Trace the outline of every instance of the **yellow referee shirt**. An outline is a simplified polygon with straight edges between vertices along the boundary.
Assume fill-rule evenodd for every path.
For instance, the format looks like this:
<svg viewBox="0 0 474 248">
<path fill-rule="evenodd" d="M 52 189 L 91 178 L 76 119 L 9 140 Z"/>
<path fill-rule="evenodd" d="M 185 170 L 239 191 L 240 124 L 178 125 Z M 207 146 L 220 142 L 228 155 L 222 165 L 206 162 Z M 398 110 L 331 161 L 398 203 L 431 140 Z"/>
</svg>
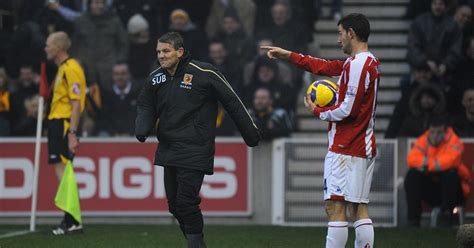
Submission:
<svg viewBox="0 0 474 248">
<path fill-rule="evenodd" d="M 83 70 L 79 63 L 74 58 L 69 58 L 61 64 L 58 69 L 53 87 L 54 86 L 51 105 L 48 119 L 67 119 L 71 118 L 72 106 L 70 103 L 71 100 L 80 100 L 81 112 L 84 110 L 85 102 L 86 86 L 85 75 Z"/>
</svg>

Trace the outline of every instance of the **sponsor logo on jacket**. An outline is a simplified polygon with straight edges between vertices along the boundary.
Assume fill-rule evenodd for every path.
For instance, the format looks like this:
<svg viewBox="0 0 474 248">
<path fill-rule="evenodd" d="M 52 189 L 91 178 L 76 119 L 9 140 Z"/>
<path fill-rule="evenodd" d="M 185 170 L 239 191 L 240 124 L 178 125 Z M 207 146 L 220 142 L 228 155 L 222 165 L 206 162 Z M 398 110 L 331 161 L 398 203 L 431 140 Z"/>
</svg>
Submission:
<svg viewBox="0 0 474 248">
<path fill-rule="evenodd" d="M 185 74 L 183 78 L 183 79 L 180 84 L 180 88 L 182 88 L 190 90 L 192 89 L 192 83 L 193 75 L 191 74 Z"/>
</svg>

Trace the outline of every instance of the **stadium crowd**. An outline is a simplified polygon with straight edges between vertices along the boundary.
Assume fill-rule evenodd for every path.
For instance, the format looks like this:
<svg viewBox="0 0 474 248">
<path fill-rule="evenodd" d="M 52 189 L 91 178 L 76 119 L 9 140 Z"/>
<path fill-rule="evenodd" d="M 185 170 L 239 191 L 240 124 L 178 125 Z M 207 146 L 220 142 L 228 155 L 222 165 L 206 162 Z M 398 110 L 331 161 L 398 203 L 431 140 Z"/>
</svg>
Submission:
<svg viewBox="0 0 474 248">
<path fill-rule="evenodd" d="M 407 60 L 410 66 L 410 73 L 402 78 L 400 84 L 402 96 L 396 105 L 385 135 L 386 138 L 407 137 L 420 137 L 428 128 L 430 119 L 434 115 L 448 114 L 450 121 L 448 125 L 453 127 L 455 133 L 461 137 L 474 137 L 474 28 L 472 24 L 472 10 L 474 6 L 474 1 L 425 0 L 421 1 L 411 0 L 408 5 L 406 18 L 412 20 L 408 34 L 407 55 Z"/>
<path fill-rule="evenodd" d="M 86 108 L 81 122 L 79 134 L 83 136 L 130 136 L 133 132 L 133 121 L 136 114 L 136 97 L 149 72 L 157 67 L 155 47 L 157 37 L 168 31 L 176 31 L 182 34 L 193 59 L 211 62 L 222 72 L 268 135 L 267 139 L 290 135 L 296 128 L 297 95 L 303 86 L 303 72 L 283 62 L 268 59 L 258 47 L 262 45 L 275 45 L 303 53 L 311 53 L 315 22 L 320 18 L 341 18 L 342 0 L 333 1 L 330 16 L 322 16 L 322 0 L 156 0 L 127 1 L 123 0 L 11 0 L 0 3 L 1 16 L 0 45 L 0 136 L 34 136 L 37 108 L 36 101 L 40 78 L 40 63 L 46 62 L 44 48 L 46 36 L 55 31 L 66 31 L 72 38 L 71 55 L 80 61 L 85 70 L 88 89 Z M 418 1 L 412 0 L 408 3 L 406 18 L 412 21 L 409 32 L 407 60 L 410 65 L 410 73 L 402 78 L 400 85 L 402 96 L 396 106 L 385 134 L 386 138 L 405 137 L 417 137 L 427 130 L 430 116 L 446 112 L 450 114 L 454 131 L 461 137 L 474 137 L 474 45 L 472 14 L 473 0 L 430 0 Z M 237 132 L 225 111 L 219 110 L 217 135 L 233 135 Z M 47 80 L 52 86 L 57 66 L 47 61 Z M 266 101 L 266 90 L 258 92 L 262 87 L 271 93 Z M 283 131 L 274 127 L 285 127 Z"/>
</svg>

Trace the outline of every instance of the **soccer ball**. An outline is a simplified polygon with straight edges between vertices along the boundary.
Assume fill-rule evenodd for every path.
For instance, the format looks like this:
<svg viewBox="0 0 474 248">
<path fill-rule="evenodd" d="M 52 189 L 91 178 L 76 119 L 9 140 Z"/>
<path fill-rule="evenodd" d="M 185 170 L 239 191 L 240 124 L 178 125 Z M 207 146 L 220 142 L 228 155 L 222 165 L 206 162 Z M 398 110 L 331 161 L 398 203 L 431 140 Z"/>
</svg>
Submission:
<svg viewBox="0 0 474 248">
<path fill-rule="evenodd" d="M 336 103 L 337 99 L 337 95 L 338 87 L 335 83 L 329 80 L 317 80 L 310 84 L 307 90 L 307 94 L 309 95 L 312 102 L 319 107 L 327 107 L 332 106 Z"/>
</svg>

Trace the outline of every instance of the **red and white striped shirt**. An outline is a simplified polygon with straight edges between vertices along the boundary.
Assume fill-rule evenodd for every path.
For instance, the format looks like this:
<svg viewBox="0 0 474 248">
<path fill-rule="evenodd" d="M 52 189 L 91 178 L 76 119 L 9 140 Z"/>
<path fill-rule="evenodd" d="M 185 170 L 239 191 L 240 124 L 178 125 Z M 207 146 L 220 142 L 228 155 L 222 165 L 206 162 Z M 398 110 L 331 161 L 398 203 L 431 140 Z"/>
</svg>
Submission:
<svg viewBox="0 0 474 248">
<path fill-rule="evenodd" d="M 294 53 L 291 54 L 290 61 L 300 67 L 315 74 L 330 76 L 340 76 L 338 83 L 339 86 L 337 104 L 333 106 L 324 108 L 315 107 L 314 115 L 325 121 L 329 121 L 328 133 L 329 141 L 329 150 L 336 153 L 366 158 L 373 158 L 376 154 L 376 147 L 374 130 L 375 120 L 375 113 L 377 97 L 377 91 L 380 79 L 379 61 L 371 52 L 361 52 L 343 61 L 335 60 L 326 60 Z"/>
</svg>

